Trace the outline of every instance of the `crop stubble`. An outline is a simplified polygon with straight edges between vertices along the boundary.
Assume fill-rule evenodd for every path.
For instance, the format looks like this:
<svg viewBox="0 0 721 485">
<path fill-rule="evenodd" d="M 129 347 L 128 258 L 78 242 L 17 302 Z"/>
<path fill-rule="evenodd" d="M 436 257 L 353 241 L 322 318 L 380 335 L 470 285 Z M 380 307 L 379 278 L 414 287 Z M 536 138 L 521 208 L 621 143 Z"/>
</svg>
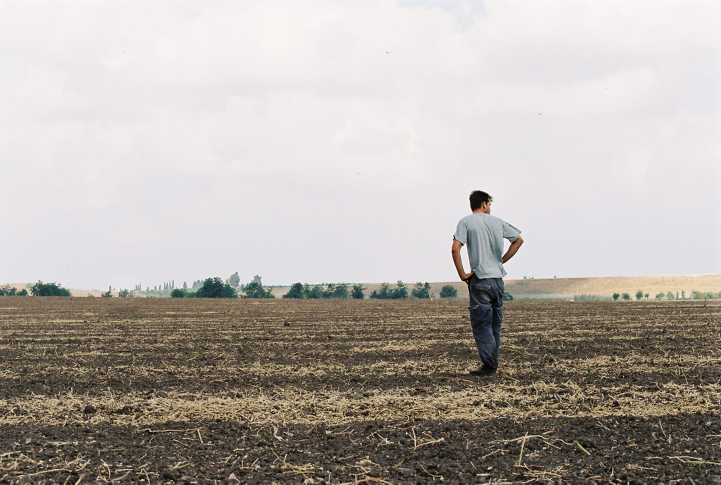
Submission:
<svg viewBox="0 0 721 485">
<path fill-rule="evenodd" d="M 22 477 L 64 483 L 99 480 L 120 482 L 237 481 L 422 483 L 441 480 L 457 482 L 600 481 L 718 481 L 721 471 L 719 304 L 710 302 L 554 303 L 511 302 L 505 306 L 501 377 L 490 380 L 471 379 L 465 373 L 478 365 L 464 301 L 294 301 L 17 298 L 0 298 L 0 478 L 6 482 Z"/>
</svg>

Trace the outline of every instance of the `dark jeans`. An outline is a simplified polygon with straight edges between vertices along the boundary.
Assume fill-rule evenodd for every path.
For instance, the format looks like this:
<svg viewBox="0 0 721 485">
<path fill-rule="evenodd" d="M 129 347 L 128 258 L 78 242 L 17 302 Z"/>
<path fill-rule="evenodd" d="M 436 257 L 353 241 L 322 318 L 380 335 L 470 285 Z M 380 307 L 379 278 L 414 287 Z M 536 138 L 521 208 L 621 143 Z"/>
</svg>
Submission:
<svg viewBox="0 0 721 485">
<path fill-rule="evenodd" d="M 470 301 L 469 308 L 472 331 L 484 370 L 494 370 L 498 368 L 504 289 L 504 284 L 502 278 L 489 278 L 479 279 L 474 274 L 468 281 Z"/>
</svg>

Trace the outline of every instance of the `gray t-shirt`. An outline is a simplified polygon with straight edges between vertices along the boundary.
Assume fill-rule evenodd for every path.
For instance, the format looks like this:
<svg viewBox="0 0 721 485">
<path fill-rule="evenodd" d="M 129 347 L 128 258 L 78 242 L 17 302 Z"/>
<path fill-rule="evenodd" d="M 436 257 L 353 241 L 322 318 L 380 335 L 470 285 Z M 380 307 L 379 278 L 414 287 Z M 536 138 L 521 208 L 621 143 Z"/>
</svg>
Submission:
<svg viewBox="0 0 721 485">
<path fill-rule="evenodd" d="M 507 275 L 501 263 L 504 245 L 503 238 L 513 242 L 520 236 L 521 231 L 499 218 L 486 213 L 472 213 L 459 221 L 454 238 L 467 247 L 468 257 L 472 270 L 479 279 L 486 278 L 501 278 Z"/>
</svg>

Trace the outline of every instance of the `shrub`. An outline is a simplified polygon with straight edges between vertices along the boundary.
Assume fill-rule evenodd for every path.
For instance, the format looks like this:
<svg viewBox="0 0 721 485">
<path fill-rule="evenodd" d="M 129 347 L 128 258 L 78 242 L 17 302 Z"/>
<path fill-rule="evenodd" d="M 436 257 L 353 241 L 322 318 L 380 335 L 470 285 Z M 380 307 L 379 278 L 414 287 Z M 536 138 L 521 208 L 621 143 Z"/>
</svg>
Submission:
<svg viewBox="0 0 721 485">
<path fill-rule="evenodd" d="M 614 293 L 613 296 L 612 295 L 614 301 L 617 301 L 619 299 L 620 295 L 619 293 Z"/>
<path fill-rule="evenodd" d="M 666 296 L 668 300 L 673 300 L 675 299 L 675 295 L 671 292 L 667 292 Z"/>
<path fill-rule="evenodd" d="M 185 298 L 186 296 L 186 291 L 183 289 L 175 289 L 170 293 L 171 298 Z"/>
<path fill-rule="evenodd" d="M 403 299 L 408 298 L 408 291 L 404 283 L 400 279 L 397 283 L 397 288 L 393 289 L 390 293 L 390 299 Z"/>
<path fill-rule="evenodd" d="M 327 295 L 326 298 L 339 299 L 348 299 L 349 295 L 348 288 L 346 284 L 342 284 L 335 285 L 329 284 L 327 289 L 325 293 Z"/>
<path fill-rule="evenodd" d="M 662 300 L 664 297 L 664 293 L 660 292 L 655 295 L 655 299 L 658 300 Z"/>
<path fill-rule="evenodd" d="M 380 288 L 379 290 L 375 290 L 371 293 L 370 298 L 373 299 L 389 299 L 389 283 L 383 283 Z"/>
<path fill-rule="evenodd" d="M 106 298 L 111 298 L 113 297 L 111 288 L 108 291 L 101 294 L 101 297 Z"/>
<path fill-rule="evenodd" d="M 318 285 L 312 286 L 305 284 L 303 288 L 303 294 L 305 298 L 310 299 L 319 299 L 323 298 L 324 293 L 322 285 Z"/>
<path fill-rule="evenodd" d="M 34 296 L 72 296 L 69 290 L 55 283 L 42 283 L 42 281 L 38 281 L 36 284 L 31 287 L 31 294 Z"/>
<path fill-rule="evenodd" d="M 433 296 L 430 292 L 430 284 L 427 282 L 424 284 L 420 282 L 417 282 L 414 288 L 411 293 L 411 298 L 424 299 L 429 299 Z"/>
<path fill-rule="evenodd" d="M 11 287 L 8 283 L 4 286 L 0 287 L 0 296 L 27 296 L 29 292 L 25 289 L 18 291 L 15 287 Z"/>
<path fill-rule="evenodd" d="M 195 297 L 200 298 L 236 298 L 237 296 L 236 292 L 229 284 L 225 284 L 218 276 L 214 278 L 208 278 L 204 281 L 202 286 L 195 292 Z"/>
<path fill-rule="evenodd" d="M 367 288 L 364 287 L 360 284 L 355 284 L 357 285 L 353 285 L 353 288 L 351 292 L 351 297 L 354 299 L 360 299 L 360 300 L 364 299 L 364 293 L 363 293 Z"/>
<path fill-rule="evenodd" d="M 265 290 L 262 285 L 262 284 L 255 280 L 250 283 L 244 287 L 244 294 L 243 298 L 275 298 L 270 289 Z M 258 280 L 261 278 L 257 276 Z M 233 289 L 228 286 L 231 290 Z"/>
<path fill-rule="evenodd" d="M 629 293 L 625 293 L 625 291 L 622 295 L 623 300 L 631 300 L 631 297 Z"/>
<path fill-rule="evenodd" d="M 574 301 L 585 302 L 597 302 L 602 301 L 605 299 L 603 297 L 599 295 L 586 294 L 582 294 L 580 295 L 574 295 L 573 299 Z"/>
<path fill-rule="evenodd" d="M 404 299 L 408 297 L 408 292 L 406 286 L 400 279 L 397 283 L 397 287 L 391 290 L 389 283 L 382 283 L 380 290 L 375 290 L 371 293 L 370 298 L 373 299 Z"/>
<path fill-rule="evenodd" d="M 638 290 L 636 293 L 636 300 L 642 300 L 644 296 L 644 294 L 642 290 Z"/>
<path fill-rule="evenodd" d="M 285 299 L 287 298 L 290 299 L 300 299 L 304 298 L 303 289 L 303 284 L 299 282 L 292 285 L 289 290 L 286 294 L 281 297 Z"/>
<path fill-rule="evenodd" d="M 509 293 L 504 293 L 503 300 L 506 301 L 513 301 L 514 299 L 513 295 Z"/>
<path fill-rule="evenodd" d="M 349 294 L 348 285 L 343 283 L 337 284 L 330 283 L 326 285 L 323 284 L 311 286 L 307 284 L 304 285 L 299 282 L 292 285 L 288 292 L 282 297 L 297 299 L 305 298 L 310 299 L 345 299 L 349 298 Z"/>
<path fill-rule="evenodd" d="M 124 290 L 120 290 L 118 294 L 118 297 L 123 298 L 130 298 L 134 297 L 134 294 L 128 290 L 126 289 L 122 289 Z"/>
<path fill-rule="evenodd" d="M 457 290 L 451 285 L 446 285 L 444 286 L 443 286 L 440 293 L 440 297 L 443 298 L 456 298 L 457 296 Z"/>
</svg>

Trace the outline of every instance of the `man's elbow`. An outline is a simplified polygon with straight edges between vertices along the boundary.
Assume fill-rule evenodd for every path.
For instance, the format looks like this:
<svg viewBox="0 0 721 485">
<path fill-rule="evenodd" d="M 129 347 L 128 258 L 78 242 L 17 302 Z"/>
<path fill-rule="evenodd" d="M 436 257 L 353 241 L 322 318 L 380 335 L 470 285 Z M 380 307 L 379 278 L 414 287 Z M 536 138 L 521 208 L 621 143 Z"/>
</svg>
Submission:
<svg viewBox="0 0 721 485">
<path fill-rule="evenodd" d="M 452 246 L 452 253 L 455 254 L 457 253 L 460 254 L 461 249 L 463 245 L 462 243 L 454 238 L 454 240 Z"/>
<path fill-rule="evenodd" d="M 520 247 L 523 243 L 524 241 L 522 237 L 521 236 L 517 236 L 519 237 L 514 241 Z"/>
</svg>

